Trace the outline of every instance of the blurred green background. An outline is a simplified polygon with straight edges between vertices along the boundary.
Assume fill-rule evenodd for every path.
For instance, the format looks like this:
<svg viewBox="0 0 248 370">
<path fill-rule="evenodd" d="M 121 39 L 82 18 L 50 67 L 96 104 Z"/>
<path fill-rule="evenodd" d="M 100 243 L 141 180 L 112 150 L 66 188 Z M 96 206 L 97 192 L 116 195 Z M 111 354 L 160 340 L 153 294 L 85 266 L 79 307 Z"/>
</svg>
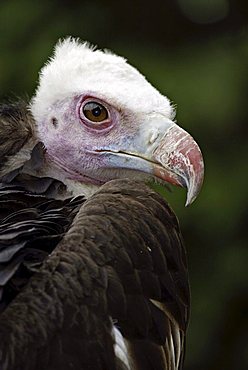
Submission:
<svg viewBox="0 0 248 370">
<path fill-rule="evenodd" d="M 188 334 L 185 370 L 239 370 L 248 369 L 248 260 L 247 225 L 248 209 L 247 205 L 248 113 L 248 1 L 222 0 L 154 0 L 150 2 L 140 1 L 62 0 L 58 1 L 14 0 L 0 0 L 0 92 L 1 98 L 14 95 L 22 96 L 26 93 L 31 96 L 35 88 L 39 70 L 50 54 L 57 39 L 67 35 L 72 35 L 91 42 L 102 48 L 108 48 L 125 57 L 145 75 L 160 91 L 168 96 L 177 106 L 177 122 L 194 136 L 202 149 L 206 167 L 205 183 L 199 198 L 190 208 L 184 208 L 185 192 L 174 188 L 172 193 L 165 193 L 167 198 L 179 217 L 188 252 L 192 297 L 191 321 Z"/>
</svg>

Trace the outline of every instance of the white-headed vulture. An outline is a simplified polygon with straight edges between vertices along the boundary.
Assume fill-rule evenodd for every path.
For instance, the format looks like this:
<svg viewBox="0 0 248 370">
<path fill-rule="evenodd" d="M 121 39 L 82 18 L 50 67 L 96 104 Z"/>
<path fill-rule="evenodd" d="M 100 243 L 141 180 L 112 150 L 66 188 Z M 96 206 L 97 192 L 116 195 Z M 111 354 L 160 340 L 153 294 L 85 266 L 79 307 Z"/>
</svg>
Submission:
<svg viewBox="0 0 248 370">
<path fill-rule="evenodd" d="M 107 51 L 96 50 L 86 43 L 70 38 L 58 43 L 53 56 L 41 70 L 38 87 L 34 96 L 28 104 L 22 101 L 2 103 L 0 107 L 0 370 L 182 370 L 186 327 L 188 323 L 190 300 L 186 256 L 177 220 L 167 203 L 145 183 L 156 180 L 163 185 L 169 183 L 187 188 L 187 206 L 198 196 L 203 180 L 203 160 L 199 147 L 190 135 L 174 122 L 174 110 L 168 99 L 162 95 L 133 67 L 122 58 Z"/>
</svg>

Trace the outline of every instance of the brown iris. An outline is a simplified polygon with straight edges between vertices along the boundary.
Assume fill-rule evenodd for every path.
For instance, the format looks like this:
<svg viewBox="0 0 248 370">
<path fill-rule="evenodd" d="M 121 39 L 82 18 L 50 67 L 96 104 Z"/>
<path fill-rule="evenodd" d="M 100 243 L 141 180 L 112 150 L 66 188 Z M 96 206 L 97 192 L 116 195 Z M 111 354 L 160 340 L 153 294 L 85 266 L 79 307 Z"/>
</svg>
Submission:
<svg viewBox="0 0 248 370">
<path fill-rule="evenodd" d="M 96 123 L 105 121 L 108 117 L 108 112 L 106 108 L 104 106 L 97 102 L 88 102 L 84 105 L 83 110 L 84 116 L 89 120 Z"/>
</svg>

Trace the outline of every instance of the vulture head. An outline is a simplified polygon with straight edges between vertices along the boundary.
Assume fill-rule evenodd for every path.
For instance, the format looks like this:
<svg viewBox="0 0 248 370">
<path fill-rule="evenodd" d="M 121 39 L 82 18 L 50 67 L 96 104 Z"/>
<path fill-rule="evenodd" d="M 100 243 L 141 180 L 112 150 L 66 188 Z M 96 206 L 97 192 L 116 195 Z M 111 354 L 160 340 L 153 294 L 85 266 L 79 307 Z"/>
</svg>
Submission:
<svg viewBox="0 0 248 370">
<path fill-rule="evenodd" d="M 95 188 L 112 179 L 127 177 L 144 180 L 154 178 L 160 181 L 186 187 L 188 192 L 186 204 L 190 204 L 196 197 L 202 185 L 204 167 L 200 149 L 191 136 L 174 122 L 174 110 L 168 98 L 159 93 L 142 75 L 123 58 L 106 51 L 96 50 L 86 43 L 81 43 L 77 40 L 70 38 L 57 43 L 54 54 L 41 71 L 39 85 L 31 104 L 31 110 L 36 122 L 39 139 L 44 145 L 46 150 L 46 160 L 58 170 L 62 181 L 71 180 L 85 188 Z"/>
</svg>

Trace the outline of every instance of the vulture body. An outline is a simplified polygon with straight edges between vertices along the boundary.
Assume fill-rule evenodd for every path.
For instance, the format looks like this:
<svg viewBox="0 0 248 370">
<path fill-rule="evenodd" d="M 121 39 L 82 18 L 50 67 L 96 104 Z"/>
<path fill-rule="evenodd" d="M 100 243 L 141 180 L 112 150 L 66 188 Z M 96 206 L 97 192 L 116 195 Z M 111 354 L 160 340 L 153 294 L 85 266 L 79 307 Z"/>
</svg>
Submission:
<svg viewBox="0 0 248 370">
<path fill-rule="evenodd" d="M 167 98 L 161 95 L 132 67 L 123 58 L 96 50 L 73 39 L 67 39 L 57 45 L 54 56 L 41 72 L 39 87 L 29 106 L 22 101 L 0 105 L 0 370 L 61 370 L 65 369 L 128 370 L 182 370 L 186 329 L 188 322 L 190 301 L 186 257 L 177 219 L 164 199 L 143 183 L 155 178 L 164 184 L 168 182 L 188 188 L 187 205 L 194 200 L 200 189 L 203 177 L 203 162 L 199 148 L 191 136 L 172 121 L 173 111 Z"/>
</svg>

